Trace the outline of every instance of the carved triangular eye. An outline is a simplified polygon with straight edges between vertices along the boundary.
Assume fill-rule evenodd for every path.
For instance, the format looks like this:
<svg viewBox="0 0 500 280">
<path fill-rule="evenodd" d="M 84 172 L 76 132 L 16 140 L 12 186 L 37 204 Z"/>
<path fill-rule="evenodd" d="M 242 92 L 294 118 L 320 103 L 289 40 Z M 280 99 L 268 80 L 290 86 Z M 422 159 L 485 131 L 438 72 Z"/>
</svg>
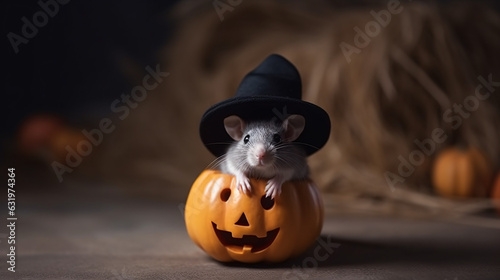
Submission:
<svg viewBox="0 0 500 280">
<path fill-rule="evenodd" d="M 249 224 L 246 217 L 244 213 L 242 213 L 241 217 L 239 219 L 235 224 L 236 225 L 245 226 L 249 226 Z"/>
</svg>

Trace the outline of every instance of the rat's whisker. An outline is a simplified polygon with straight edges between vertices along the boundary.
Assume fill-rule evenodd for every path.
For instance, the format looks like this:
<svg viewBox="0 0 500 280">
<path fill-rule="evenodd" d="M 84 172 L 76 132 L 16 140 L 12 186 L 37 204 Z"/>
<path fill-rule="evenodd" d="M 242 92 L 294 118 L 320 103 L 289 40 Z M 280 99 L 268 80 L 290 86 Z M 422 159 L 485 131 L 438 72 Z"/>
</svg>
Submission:
<svg viewBox="0 0 500 280">
<path fill-rule="evenodd" d="M 227 160 L 226 155 L 221 155 L 223 156 L 220 156 L 211 162 L 206 168 L 207 169 L 219 169 L 220 166 Z"/>
<path fill-rule="evenodd" d="M 291 161 L 289 160 L 284 160 L 286 159 L 279 155 L 276 155 L 276 160 L 281 162 L 288 166 L 293 167 L 293 165 L 291 165 Z"/>
<path fill-rule="evenodd" d="M 274 147 L 278 151 L 280 151 L 296 147 L 298 146 L 288 143 L 284 143 L 286 144 L 280 144 Z"/>
<path fill-rule="evenodd" d="M 302 166 L 303 165 L 300 159 L 296 157 L 296 153 L 289 151 L 291 152 L 281 152 L 279 156 L 278 154 L 276 157 L 276 161 L 280 163 L 293 169 L 300 169 Z M 285 158 L 284 159 L 283 154 L 288 154 L 292 156 L 290 156 Z"/>
<path fill-rule="evenodd" d="M 317 148 L 319 147 L 306 143 L 302 142 L 292 142 L 293 144 L 302 145 L 314 148 L 314 149 L 318 150 L 321 148 Z"/>
<path fill-rule="evenodd" d="M 239 160 L 235 162 L 236 168 L 244 172 L 245 172 L 249 169 L 248 167 L 248 163 L 247 165 L 246 159 L 239 159 Z"/>
</svg>

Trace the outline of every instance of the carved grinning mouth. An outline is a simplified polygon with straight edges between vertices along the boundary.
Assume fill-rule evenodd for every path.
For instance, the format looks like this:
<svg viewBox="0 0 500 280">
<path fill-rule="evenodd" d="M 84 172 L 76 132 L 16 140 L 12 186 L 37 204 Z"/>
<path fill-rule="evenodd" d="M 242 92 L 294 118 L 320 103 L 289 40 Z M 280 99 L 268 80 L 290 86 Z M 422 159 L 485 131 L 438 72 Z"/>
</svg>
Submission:
<svg viewBox="0 0 500 280">
<path fill-rule="evenodd" d="M 241 253 L 251 248 L 251 252 L 254 253 L 261 251 L 265 249 L 271 245 L 275 239 L 279 231 L 279 228 L 273 229 L 275 230 L 268 231 L 266 237 L 258 237 L 254 235 L 245 235 L 241 238 L 233 238 L 231 232 L 217 229 L 217 225 L 213 222 L 212 223 L 213 228 L 220 242 L 226 247 L 234 252 Z"/>
</svg>

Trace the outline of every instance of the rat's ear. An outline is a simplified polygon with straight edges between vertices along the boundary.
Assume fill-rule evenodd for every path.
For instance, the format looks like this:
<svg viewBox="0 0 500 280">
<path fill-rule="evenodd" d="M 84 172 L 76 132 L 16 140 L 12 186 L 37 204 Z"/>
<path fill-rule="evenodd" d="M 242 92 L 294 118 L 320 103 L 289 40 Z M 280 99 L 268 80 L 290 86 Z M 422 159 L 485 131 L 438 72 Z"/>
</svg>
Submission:
<svg viewBox="0 0 500 280">
<path fill-rule="evenodd" d="M 285 132 L 285 137 L 284 141 L 291 142 L 297 139 L 303 131 L 305 127 L 305 119 L 303 116 L 299 115 L 292 115 L 285 119 L 283 123 L 283 127 Z"/>
<path fill-rule="evenodd" d="M 246 125 L 244 121 L 239 117 L 235 115 L 231 115 L 231 116 L 225 118 L 224 121 L 224 126 L 227 133 L 228 133 L 230 137 L 236 141 L 238 141 L 243 137 L 243 133 Z"/>
</svg>

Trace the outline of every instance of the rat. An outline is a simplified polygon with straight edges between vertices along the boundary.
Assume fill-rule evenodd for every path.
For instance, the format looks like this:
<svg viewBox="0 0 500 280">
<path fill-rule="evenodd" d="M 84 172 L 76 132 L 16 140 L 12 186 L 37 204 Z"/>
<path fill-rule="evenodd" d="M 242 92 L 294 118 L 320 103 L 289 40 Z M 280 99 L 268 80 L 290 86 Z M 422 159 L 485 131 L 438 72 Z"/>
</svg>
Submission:
<svg viewBox="0 0 500 280">
<path fill-rule="evenodd" d="M 251 191 L 251 187 L 249 177 L 268 180 L 265 190 L 267 196 L 273 199 L 281 193 L 282 184 L 287 181 L 306 178 L 309 174 L 309 169 L 306 158 L 306 152 L 300 147 L 300 143 L 293 142 L 300 136 L 305 126 L 305 118 L 300 115 L 291 115 L 281 122 L 275 118 L 269 121 L 252 121 L 246 122 L 238 116 L 232 115 L 224 119 L 224 127 L 229 136 L 235 141 L 231 143 L 225 155 L 220 159 L 221 171 L 235 176 L 238 190 L 248 195 Z"/>
</svg>

